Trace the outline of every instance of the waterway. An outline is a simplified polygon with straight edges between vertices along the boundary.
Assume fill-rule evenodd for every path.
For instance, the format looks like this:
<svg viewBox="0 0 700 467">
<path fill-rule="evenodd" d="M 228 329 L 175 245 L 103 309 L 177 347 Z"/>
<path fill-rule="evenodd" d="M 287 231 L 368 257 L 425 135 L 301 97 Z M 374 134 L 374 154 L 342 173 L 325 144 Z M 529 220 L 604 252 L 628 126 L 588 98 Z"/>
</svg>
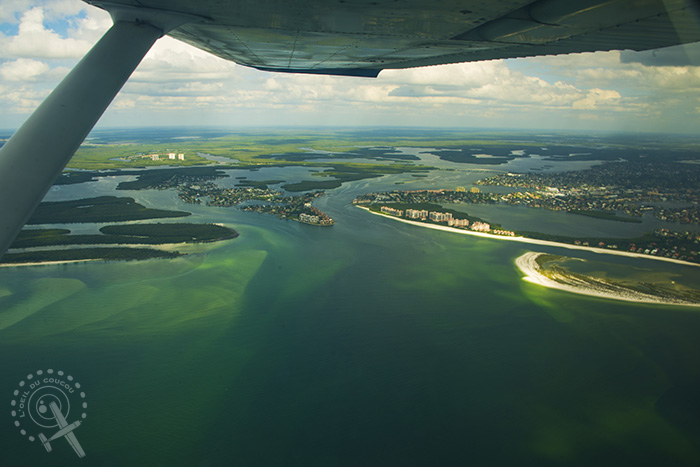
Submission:
<svg viewBox="0 0 700 467">
<path fill-rule="evenodd" d="M 475 174 L 466 170 L 433 172 L 429 181 L 402 174 L 344 184 L 314 203 L 337 221 L 333 228 L 320 228 L 235 209 L 184 204 L 173 191 L 115 191 L 116 178 L 51 190 L 51 200 L 109 194 L 132 197 L 145 206 L 192 211 L 191 222 L 222 222 L 238 230 L 241 236 L 181 259 L 107 263 L 103 262 L 0 269 L 0 396 L 7 404 L 0 428 L 0 465 L 130 465 L 353 466 L 421 465 L 530 466 L 697 466 L 700 461 L 700 340 L 700 313 L 690 308 L 623 302 L 573 294 L 525 282 L 513 261 L 529 250 L 572 255 L 572 251 L 458 235 L 399 223 L 349 205 L 357 194 L 397 188 L 397 183 L 422 189 L 471 180 Z M 29 436 L 40 430 L 14 426 L 9 410 L 14 391 L 30 372 L 62 369 L 79 381 L 86 395 L 87 409 L 72 408 L 68 422 L 88 414 L 75 432 L 88 456 L 80 461 L 67 443 L 56 439 L 51 454 Z M 581 252 L 581 257 L 616 265 L 618 272 L 628 266 L 700 283 L 697 267 Z M 279 168 L 231 175 L 275 180 Z"/>
</svg>

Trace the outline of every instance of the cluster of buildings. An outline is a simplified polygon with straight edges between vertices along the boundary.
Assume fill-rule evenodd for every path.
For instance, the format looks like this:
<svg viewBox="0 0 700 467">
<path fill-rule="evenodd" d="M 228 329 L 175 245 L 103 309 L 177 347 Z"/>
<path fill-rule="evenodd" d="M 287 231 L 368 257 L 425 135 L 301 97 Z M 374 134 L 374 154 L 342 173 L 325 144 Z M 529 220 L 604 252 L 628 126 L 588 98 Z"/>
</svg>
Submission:
<svg viewBox="0 0 700 467">
<path fill-rule="evenodd" d="M 404 210 L 400 210 L 385 206 L 382 206 L 380 210 L 381 210 L 382 213 L 393 215 L 399 217 L 403 217 L 404 212 L 402 211 Z"/>
<path fill-rule="evenodd" d="M 407 209 L 404 216 L 404 211 L 387 206 L 381 206 L 380 211 L 383 213 L 394 216 L 423 221 L 430 220 L 437 223 L 442 222 L 446 222 L 448 226 L 460 228 L 469 228 L 474 231 L 490 232 L 502 235 L 507 235 L 511 236 L 515 235 L 513 231 L 497 230 L 491 231 L 490 224 L 483 222 L 476 221 L 471 223 L 468 219 L 458 219 L 453 217 L 452 213 L 446 212 L 432 211 L 411 209 Z"/>
<path fill-rule="evenodd" d="M 599 211 L 609 214 L 608 219 L 613 219 L 621 213 L 638 220 L 648 212 L 661 220 L 684 224 L 700 224 L 700 186 L 697 181 L 700 176 L 700 165 L 646 158 L 635 161 L 608 163 L 597 165 L 585 170 L 547 173 L 499 174 L 474 182 L 480 185 L 488 185 L 534 190 L 530 192 L 517 191 L 503 195 L 489 194 L 492 201 L 583 214 Z M 663 207 L 666 202 L 678 203 L 678 207 Z"/>
<path fill-rule="evenodd" d="M 418 210 L 408 209 L 406 212 L 406 217 L 413 219 L 416 219 L 425 220 L 429 214 L 427 210 Z"/>
<path fill-rule="evenodd" d="M 471 227 L 471 230 L 485 232 L 491 231 L 490 226 L 488 223 L 478 222 L 474 222 Z"/>
<path fill-rule="evenodd" d="M 465 187 L 464 187 L 458 186 L 460 187 L 456 187 L 455 192 L 458 193 L 466 193 L 467 191 Z M 473 187 L 469 189 L 469 193 L 476 194 L 480 193 L 480 189 L 475 187 Z"/>
<path fill-rule="evenodd" d="M 178 153 L 171 153 L 163 154 L 154 153 L 146 155 L 141 155 L 141 158 L 149 158 L 154 161 L 161 160 L 160 157 L 166 158 L 166 157 L 170 160 L 180 160 L 184 161 L 185 157 L 183 153 L 176 154 Z"/>
<path fill-rule="evenodd" d="M 329 226 L 334 224 L 334 221 L 330 217 L 314 208 L 315 214 L 311 214 L 303 213 L 299 214 L 299 221 L 305 223 L 318 225 Z"/>
<path fill-rule="evenodd" d="M 185 161 L 185 155 L 181 153 L 174 153 L 153 153 L 145 154 L 141 153 L 134 155 L 129 156 L 124 159 L 122 158 L 117 160 L 135 161 L 145 159 L 150 159 L 154 161 L 167 160 L 176 160 Z"/>
<path fill-rule="evenodd" d="M 310 215 L 305 213 L 301 213 L 299 216 L 300 221 L 308 223 L 316 224 L 319 223 L 320 218 L 316 215 Z"/>
</svg>

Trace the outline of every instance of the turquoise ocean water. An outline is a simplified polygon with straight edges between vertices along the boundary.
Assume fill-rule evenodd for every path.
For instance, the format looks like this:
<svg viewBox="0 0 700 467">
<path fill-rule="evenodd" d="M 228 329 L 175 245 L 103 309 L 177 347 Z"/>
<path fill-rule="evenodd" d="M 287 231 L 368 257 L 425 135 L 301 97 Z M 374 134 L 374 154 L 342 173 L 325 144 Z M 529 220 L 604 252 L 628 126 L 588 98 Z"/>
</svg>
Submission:
<svg viewBox="0 0 700 467">
<path fill-rule="evenodd" d="M 0 420 L 0 464 L 4 466 L 69 465 L 120 466 L 124 465 L 357 466 L 416 465 L 531 466 L 697 466 L 700 462 L 700 311 L 694 308 L 637 304 L 580 296 L 525 283 L 513 260 L 528 250 L 568 254 L 572 251 L 463 236 L 406 225 L 365 212 L 348 204 L 357 194 L 379 190 L 463 184 L 475 178 L 474 173 L 434 172 L 429 181 L 402 175 L 346 184 L 314 202 L 337 221 L 333 228 L 320 228 L 235 209 L 184 205 L 172 191 L 117 192 L 153 207 L 192 210 L 192 222 L 222 222 L 240 231 L 238 239 L 198 248 L 198 253 L 172 260 L 114 263 L 101 262 L 0 269 L 0 401 L 6 408 Z M 82 426 L 74 430 L 88 456 L 80 461 L 64 440 L 56 440 L 51 454 L 19 432 L 10 414 L 14 388 L 27 374 L 48 368 L 64 370 L 80 381 L 88 402 Z M 661 272 L 691 282 L 700 279 L 699 268 L 609 256 L 603 259 L 619 267 Z M 50 200 L 114 193 L 115 179 L 53 189 Z M 274 179 L 274 173 L 248 172 L 249 178 Z M 581 255 L 601 261 L 601 255 Z"/>
</svg>

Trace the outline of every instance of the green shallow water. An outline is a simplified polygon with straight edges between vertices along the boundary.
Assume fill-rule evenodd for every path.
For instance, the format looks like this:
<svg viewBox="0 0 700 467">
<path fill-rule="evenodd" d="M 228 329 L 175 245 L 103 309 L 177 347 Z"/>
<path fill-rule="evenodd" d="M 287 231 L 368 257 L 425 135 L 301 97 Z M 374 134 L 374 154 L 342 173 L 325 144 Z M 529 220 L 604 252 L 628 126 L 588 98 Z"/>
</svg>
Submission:
<svg viewBox="0 0 700 467">
<path fill-rule="evenodd" d="M 75 431 L 87 454 L 82 465 L 146 465 L 339 466 L 376 465 L 573 465 L 698 465 L 700 461 L 700 339 L 700 312 L 687 308 L 624 303 L 574 295 L 525 283 L 512 261 L 530 246 L 439 232 L 394 222 L 346 205 L 355 193 L 368 187 L 365 182 L 335 190 L 318 204 L 338 221 L 332 229 L 318 228 L 235 210 L 191 206 L 195 220 L 225 222 L 240 230 L 240 238 L 183 258 L 132 263 L 95 263 L 0 269 L 0 391 L 8 405 L 18 381 L 33 370 L 63 368 L 83 384 L 89 403 L 87 420 Z M 8 413 L 0 424 L 1 465 L 75 465 L 79 461 L 66 443 L 58 440 L 51 454 L 19 433 Z M 645 261 L 643 265 L 693 277 L 694 269 Z M 138 201 L 177 201 L 167 193 L 136 192 Z M 611 259 L 623 267 L 629 259 Z"/>
</svg>

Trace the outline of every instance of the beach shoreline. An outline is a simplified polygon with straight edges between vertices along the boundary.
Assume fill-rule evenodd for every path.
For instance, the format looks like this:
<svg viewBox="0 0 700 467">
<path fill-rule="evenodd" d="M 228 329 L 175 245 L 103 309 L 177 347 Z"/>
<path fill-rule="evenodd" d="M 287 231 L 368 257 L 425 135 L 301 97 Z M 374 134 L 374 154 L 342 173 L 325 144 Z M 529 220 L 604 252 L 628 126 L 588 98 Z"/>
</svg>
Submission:
<svg viewBox="0 0 700 467">
<path fill-rule="evenodd" d="M 104 244 L 100 247 L 107 248 L 147 248 L 157 250 L 172 252 L 180 252 L 182 257 L 191 254 L 195 254 L 212 250 L 221 246 L 226 242 L 234 241 L 237 237 L 207 242 L 185 242 L 156 244 L 124 243 Z M 37 261 L 17 263 L 0 263 L 0 268 L 42 266 L 49 266 L 84 262 L 107 261 L 142 261 L 140 260 L 129 260 L 97 258 L 86 258 L 84 259 L 78 259 L 51 261 Z M 51 250 L 54 246 L 42 247 L 36 250 Z M 32 248 L 25 248 L 11 251 L 9 252 L 33 250 Z M 232 228 L 231 226 L 220 223 L 214 224 L 224 227 Z M 149 258 L 152 259 L 160 259 L 158 258 Z"/>
<path fill-rule="evenodd" d="M 524 275 L 523 280 L 534 284 L 558 290 L 600 298 L 657 305 L 689 306 L 700 307 L 700 303 L 693 303 L 680 299 L 676 300 L 666 299 L 626 288 L 612 284 L 605 284 L 606 290 L 596 289 L 594 282 L 587 282 L 561 276 L 563 280 L 568 280 L 577 284 L 560 282 L 542 274 L 540 266 L 537 262 L 537 258 L 547 253 L 537 252 L 528 252 L 515 259 L 515 264 Z M 615 289 L 614 293 L 611 289 Z"/>
<path fill-rule="evenodd" d="M 465 235 L 469 235 L 484 238 L 546 246 L 585 251 L 600 254 L 605 254 L 630 257 L 669 262 L 682 265 L 700 267 L 699 263 L 693 263 L 672 258 L 662 257 L 652 255 L 648 255 L 625 251 L 575 245 L 545 240 L 536 239 L 520 236 L 503 236 L 480 232 L 421 222 L 404 219 L 371 211 L 369 208 L 362 206 L 356 206 L 373 214 L 408 224 L 426 228 Z"/>
<path fill-rule="evenodd" d="M 40 262 L 13 263 L 0 263 L 0 268 L 22 267 L 39 266 L 43 266 L 58 265 L 74 263 L 88 262 L 101 261 L 106 261 L 108 260 L 96 259 L 77 259 L 73 260 L 52 261 Z"/>
</svg>

